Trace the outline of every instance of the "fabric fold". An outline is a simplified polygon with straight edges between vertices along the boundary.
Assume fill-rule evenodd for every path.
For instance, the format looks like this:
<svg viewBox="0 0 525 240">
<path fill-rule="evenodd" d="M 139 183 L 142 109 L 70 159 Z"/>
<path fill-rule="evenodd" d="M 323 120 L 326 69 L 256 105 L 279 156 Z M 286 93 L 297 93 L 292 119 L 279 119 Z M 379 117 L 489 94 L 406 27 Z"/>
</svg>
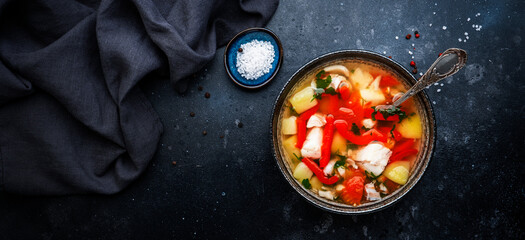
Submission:
<svg viewBox="0 0 525 240">
<path fill-rule="evenodd" d="M 224 45 L 234 34 L 248 27 L 262 26 L 268 22 L 279 4 L 277 0 L 264 1 L 192 0 L 167 1 L 139 0 L 66 1 L 52 0 L 0 0 L 0 189 L 8 192 L 31 195 L 56 195 L 86 193 L 112 194 L 120 191 L 144 172 L 154 155 L 162 133 L 162 122 L 138 85 L 145 77 L 169 71 L 171 82 L 176 83 L 197 71 L 213 58 L 217 47 Z"/>
</svg>

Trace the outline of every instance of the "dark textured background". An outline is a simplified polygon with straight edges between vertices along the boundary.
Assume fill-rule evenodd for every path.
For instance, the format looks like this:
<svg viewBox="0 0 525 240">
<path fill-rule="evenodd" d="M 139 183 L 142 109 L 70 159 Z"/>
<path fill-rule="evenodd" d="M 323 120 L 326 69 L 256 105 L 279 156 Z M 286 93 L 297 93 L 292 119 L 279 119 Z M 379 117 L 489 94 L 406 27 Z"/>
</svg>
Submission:
<svg viewBox="0 0 525 240">
<path fill-rule="evenodd" d="M 186 93 L 181 95 L 173 91 L 168 80 L 155 78 L 143 83 L 144 89 L 161 117 L 165 130 L 157 153 L 146 173 L 122 193 L 110 196 L 31 197 L 0 195 L 0 239 L 93 239 L 212 238 L 243 239 L 254 236 L 270 239 L 330 239 L 334 238 L 381 239 L 460 239 L 525 238 L 524 220 L 525 128 L 525 97 L 524 72 L 523 68 L 525 7 L 524 1 L 405 1 L 384 5 L 387 1 L 288 1 L 282 2 L 268 27 L 282 39 L 285 55 L 281 72 L 269 85 L 258 91 L 247 91 L 239 88 L 228 79 L 222 64 L 223 48 L 219 50 L 213 61 L 193 78 Z M 464 48 L 470 56 L 467 67 L 441 85 L 426 90 L 434 104 L 438 135 L 435 155 L 421 181 L 397 204 L 380 212 L 361 216 L 344 216 L 327 213 L 309 204 L 288 186 L 276 165 L 271 152 L 269 130 L 270 114 L 277 95 L 293 72 L 315 56 L 339 49 L 364 49 L 384 53 L 408 68 L 412 55 L 422 72 L 433 62 L 438 53 L 450 47 Z M 418 29 L 422 38 L 406 40 L 403 36 Z M 459 43 L 458 38 L 465 39 L 465 31 L 470 39 Z M 474 29 L 473 24 L 482 26 L 479 32 Z M 204 98 L 205 91 L 212 95 L 209 99 Z"/>
</svg>

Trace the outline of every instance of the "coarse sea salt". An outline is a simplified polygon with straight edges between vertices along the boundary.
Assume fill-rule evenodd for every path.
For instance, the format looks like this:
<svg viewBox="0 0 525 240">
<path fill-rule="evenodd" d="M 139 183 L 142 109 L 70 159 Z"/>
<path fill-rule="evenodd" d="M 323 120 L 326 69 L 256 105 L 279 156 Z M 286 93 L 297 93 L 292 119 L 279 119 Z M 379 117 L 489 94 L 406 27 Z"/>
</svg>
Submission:
<svg viewBox="0 0 525 240">
<path fill-rule="evenodd" d="M 237 59 L 236 66 L 241 76 L 249 80 L 254 80 L 270 72 L 272 68 L 272 64 L 275 59 L 275 51 L 273 45 L 268 41 L 253 40 L 249 42 L 241 45 L 240 48 L 243 50 L 237 52 Z"/>
</svg>

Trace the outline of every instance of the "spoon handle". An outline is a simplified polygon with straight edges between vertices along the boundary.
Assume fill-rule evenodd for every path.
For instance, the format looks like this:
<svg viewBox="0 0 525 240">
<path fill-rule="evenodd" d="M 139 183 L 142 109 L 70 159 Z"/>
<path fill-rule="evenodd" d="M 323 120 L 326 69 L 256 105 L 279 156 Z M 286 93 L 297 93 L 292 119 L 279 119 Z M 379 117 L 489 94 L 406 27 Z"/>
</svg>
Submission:
<svg viewBox="0 0 525 240">
<path fill-rule="evenodd" d="M 406 100 L 425 88 L 437 82 L 454 74 L 458 71 L 465 66 L 467 59 L 467 55 L 465 51 L 461 49 L 455 48 L 450 48 L 443 52 L 419 80 L 416 84 L 411 87 L 407 92 L 392 104 L 397 107 Z"/>
</svg>

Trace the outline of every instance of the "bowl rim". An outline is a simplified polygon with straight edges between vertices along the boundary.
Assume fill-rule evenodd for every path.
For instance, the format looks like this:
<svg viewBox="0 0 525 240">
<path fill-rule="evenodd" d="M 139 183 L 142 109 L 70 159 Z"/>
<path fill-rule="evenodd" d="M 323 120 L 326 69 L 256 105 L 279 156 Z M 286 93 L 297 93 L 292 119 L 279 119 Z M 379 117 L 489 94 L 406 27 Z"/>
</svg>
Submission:
<svg viewBox="0 0 525 240">
<path fill-rule="evenodd" d="M 223 55 L 223 64 L 226 72 L 230 79 L 236 84 L 241 87 L 249 89 L 257 89 L 263 87 L 274 79 L 279 71 L 283 61 L 284 55 L 283 49 L 281 41 L 277 35 L 272 31 L 270 29 L 258 27 L 251 27 L 253 28 L 248 28 L 236 34 L 228 43 L 225 48 Z M 234 41 L 248 32 L 252 32 L 256 31 L 261 31 L 267 33 L 274 38 L 277 44 L 279 53 L 278 62 L 274 71 L 272 75 L 265 81 L 260 84 L 256 85 L 246 85 L 238 81 L 229 70 L 227 57 L 228 55 L 228 51 Z"/>
<path fill-rule="evenodd" d="M 288 80 L 279 93 L 274 103 L 273 111 L 271 116 L 270 127 L 272 150 L 274 157 L 281 172 L 291 187 L 310 203 L 317 207 L 330 212 L 348 215 L 358 215 L 370 213 L 385 209 L 397 202 L 404 196 L 418 183 L 433 157 L 436 143 L 437 130 L 433 107 L 426 92 L 422 91 L 414 96 L 420 99 L 422 107 L 426 117 L 425 122 L 428 126 L 425 133 L 429 135 L 424 143 L 427 146 L 421 154 L 420 160 L 414 167 L 407 183 L 393 193 L 386 196 L 382 200 L 365 205 L 360 205 L 355 207 L 348 205 L 327 200 L 323 200 L 318 196 L 300 186 L 288 170 L 284 162 L 286 159 L 281 156 L 278 144 L 278 139 L 277 126 L 281 108 L 284 103 L 286 95 L 290 92 L 295 84 L 300 80 L 302 75 L 321 65 L 325 62 L 335 61 L 347 58 L 354 58 L 366 60 L 383 64 L 405 79 L 407 84 L 412 85 L 416 83 L 416 78 L 404 67 L 399 63 L 392 59 L 375 52 L 364 50 L 352 50 L 340 50 L 327 53 L 314 58 L 299 68 Z"/>
</svg>

